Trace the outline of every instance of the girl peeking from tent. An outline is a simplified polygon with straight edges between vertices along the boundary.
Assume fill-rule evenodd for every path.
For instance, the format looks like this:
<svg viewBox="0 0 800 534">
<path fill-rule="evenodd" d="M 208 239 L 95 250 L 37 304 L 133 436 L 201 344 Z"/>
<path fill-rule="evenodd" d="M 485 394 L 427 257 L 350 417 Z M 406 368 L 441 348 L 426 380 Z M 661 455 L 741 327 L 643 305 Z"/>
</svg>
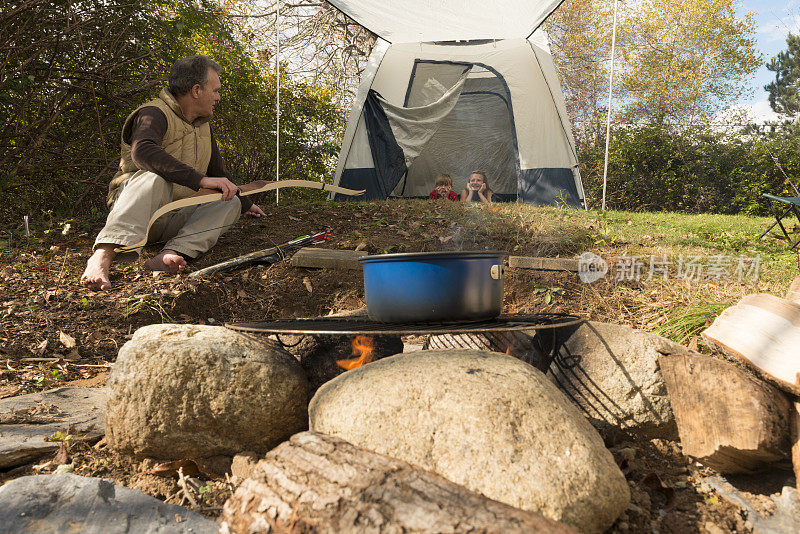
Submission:
<svg viewBox="0 0 800 534">
<path fill-rule="evenodd" d="M 477 170 L 472 172 L 468 180 L 466 188 L 462 192 L 460 197 L 461 201 L 482 202 L 492 202 L 492 192 L 488 185 L 485 172 Z"/>
<path fill-rule="evenodd" d="M 452 188 L 452 177 L 448 174 L 439 174 L 436 179 L 435 185 L 436 185 L 435 189 L 429 194 L 429 199 L 435 199 L 446 198 L 450 200 L 457 201 L 459 200 L 459 196 Z"/>
</svg>

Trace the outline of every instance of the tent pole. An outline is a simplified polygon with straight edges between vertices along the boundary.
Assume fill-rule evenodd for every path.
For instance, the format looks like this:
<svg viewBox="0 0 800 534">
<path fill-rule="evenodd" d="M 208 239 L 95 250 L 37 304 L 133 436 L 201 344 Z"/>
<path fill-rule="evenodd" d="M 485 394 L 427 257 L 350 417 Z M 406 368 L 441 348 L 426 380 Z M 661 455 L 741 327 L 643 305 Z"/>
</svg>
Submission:
<svg viewBox="0 0 800 534">
<path fill-rule="evenodd" d="M 603 182 L 602 205 L 602 211 L 606 211 L 606 199 L 607 177 L 610 137 L 610 128 L 612 109 L 612 95 L 614 68 L 615 43 L 616 37 L 617 15 L 618 0 L 614 0 L 614 6 L 611 53 L 610 62 L 609 88 L 608 95 L 607 118 L 605 156 L 604 161 Z"/>
<path fill-rule="evenodd" d="M 277 0 L 276 5 L 276 174 L 276 180 L 280 179 L 279 169 L 280 147 L 280 0 Z M 279 202 L 279 189 L 276 189 L 276 206 Z"/>
</svg>

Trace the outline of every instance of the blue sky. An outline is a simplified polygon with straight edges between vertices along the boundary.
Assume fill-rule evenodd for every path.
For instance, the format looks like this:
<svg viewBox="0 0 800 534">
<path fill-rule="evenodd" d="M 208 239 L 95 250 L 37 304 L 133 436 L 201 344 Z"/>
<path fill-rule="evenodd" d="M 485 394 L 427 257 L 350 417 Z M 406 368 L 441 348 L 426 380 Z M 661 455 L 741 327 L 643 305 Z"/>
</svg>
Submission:
<svg viewBox="0 0 800 534">
<path fill-rule="evenodd" d="M 785 39 L 788 32 L 798 33 L 800 29 L 800 0 L 742 0 L 741 13 L 749 11 L 756 14 L 758 49 L 764 56 L 765 63 L 786 47 Z M 741 101 L 739 105 L 749 108 L 755 118 L 762 120 L 776 117 L 771 111 L 767 99 L 767 93 L 762 87 L 774 79 L 774 74 L 763 65 L 756 74 L 752 82 L 754 93 L 752 97 Z"/>
</svg>

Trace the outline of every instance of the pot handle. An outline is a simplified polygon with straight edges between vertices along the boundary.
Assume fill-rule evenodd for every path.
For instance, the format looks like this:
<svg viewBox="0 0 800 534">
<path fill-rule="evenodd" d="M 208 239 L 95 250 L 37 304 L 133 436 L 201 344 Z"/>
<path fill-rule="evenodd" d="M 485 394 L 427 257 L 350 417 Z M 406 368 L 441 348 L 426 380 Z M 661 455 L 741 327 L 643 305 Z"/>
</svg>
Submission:
<svg viewBox="0 0 800 534">
<path fill-rule="evenodd" d="M 503 278 L 505 271 L 505 267 L 501 264 L 499 265 L 492 265 L 490 269 L 490 275 L 492 279 L 499 280 Z"/>
</svg>

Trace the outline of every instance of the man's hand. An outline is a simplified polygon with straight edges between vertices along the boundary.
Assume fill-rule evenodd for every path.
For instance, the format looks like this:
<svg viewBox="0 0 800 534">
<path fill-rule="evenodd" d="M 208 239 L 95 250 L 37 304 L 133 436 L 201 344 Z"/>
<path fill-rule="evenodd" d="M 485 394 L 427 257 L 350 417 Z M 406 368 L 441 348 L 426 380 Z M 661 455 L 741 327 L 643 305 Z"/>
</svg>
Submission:
<svg viewBox="0 0 800 534">
<path fill-rule="evenodd" d="M 259 218 L 266 215 L 258 205 L 254 204 L 243 215 L 251 217 Z"/>
<path fill-rule="evenodd" d="M 227 201 L 231 200 L 236 195 L 239 190 L 238 186 L 226 178 L 224 177 L 203 177 L 199 184 L 201 188 L 214 189 L 219 190 L 222 194 L 222 200 Z"/>
</svg>

